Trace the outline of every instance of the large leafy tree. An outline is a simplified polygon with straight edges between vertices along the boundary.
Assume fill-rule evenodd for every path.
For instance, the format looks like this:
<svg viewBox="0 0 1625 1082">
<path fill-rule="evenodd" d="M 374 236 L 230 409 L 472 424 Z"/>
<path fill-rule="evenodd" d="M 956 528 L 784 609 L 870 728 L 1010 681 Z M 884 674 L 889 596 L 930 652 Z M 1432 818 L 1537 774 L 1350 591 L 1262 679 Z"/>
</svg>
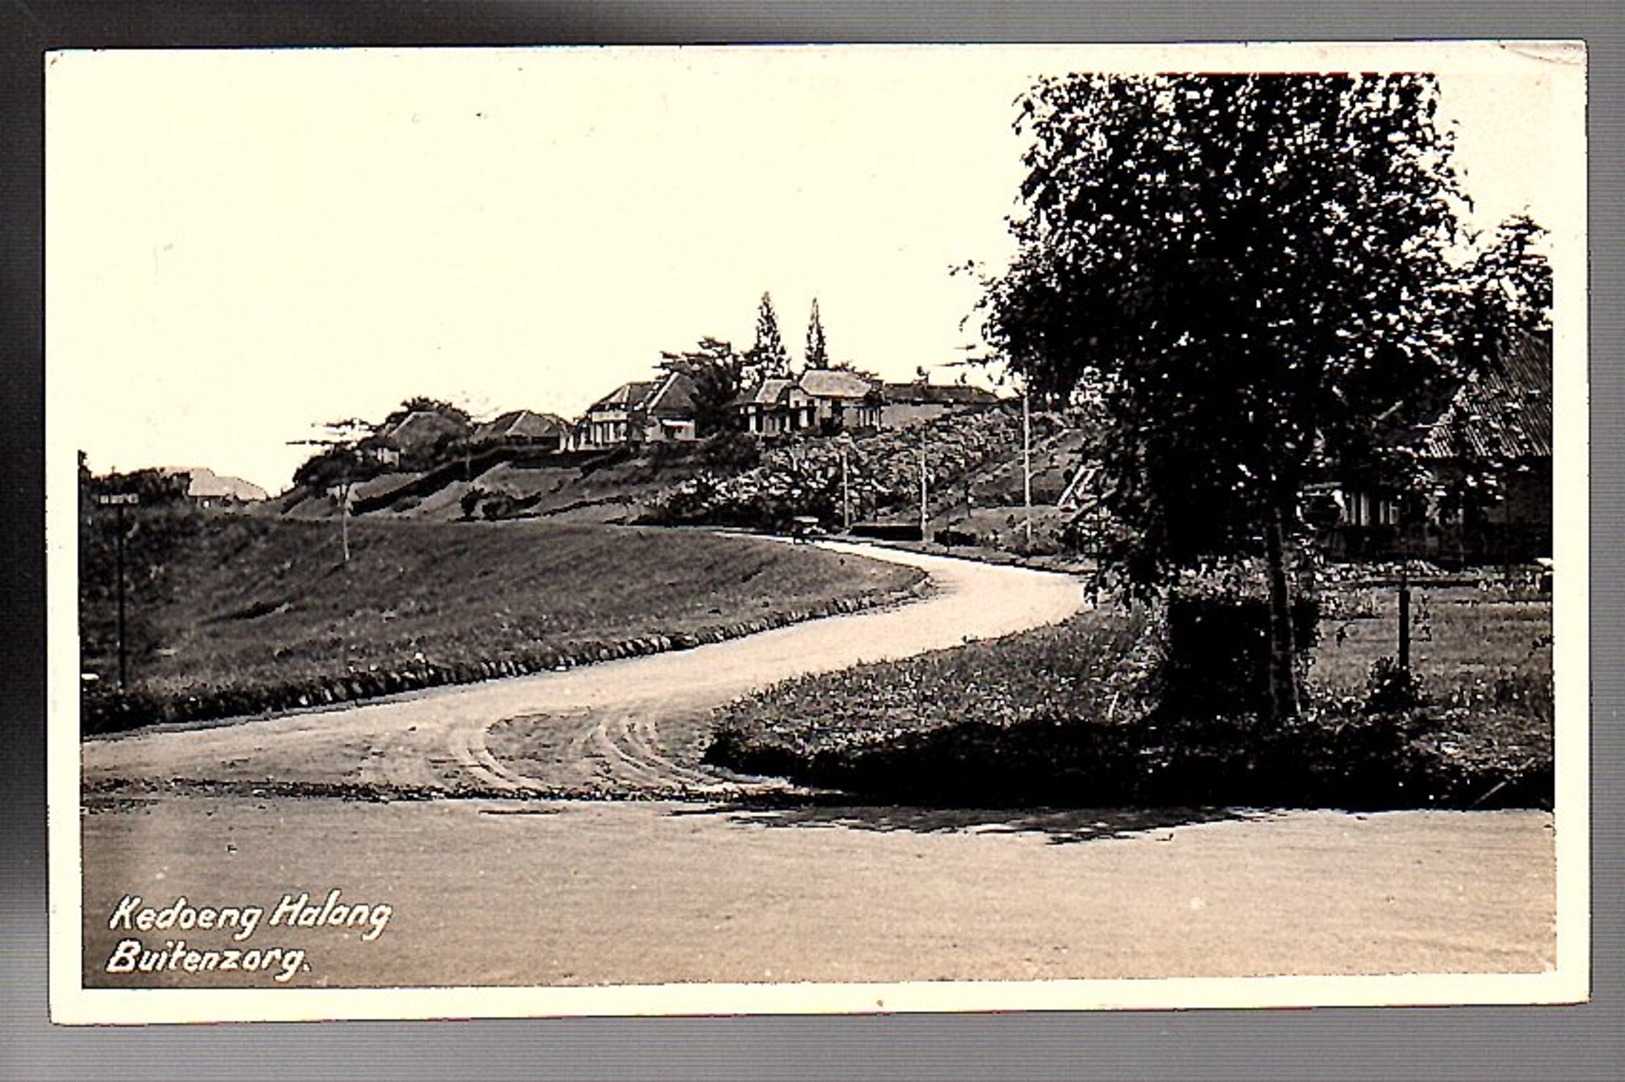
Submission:
<svg viewBox="0 0 1625 1082">
<path fill-rule="evenodd" d="M 1438 86 L 1426 75 L 1093 76 L 1047 79 L 1022 98 L 1017 130 L 1030 135 L 1021 211 L 1011 222 L 1019 253 L 1007 274 L 987 283 L 985 333 L 1040 395 L 1065 395 L 1084 383 L 1104 401 L 1106 502 L 1121 530 L 1106 546 L 1109 563 L 1137 590 L 1155 590 L 1179 570 L 1211 559 L 1263 553 L 1270 572 L 1270 699 L 1278 719 L 1298 710 L 1286 555 L 1304 482 L 1379 452 L 1373 426 L 1427 400 L 1465 365 L 1492 354 L 1509 326 L 1534 321 L 1551 288 L 1543 263 L 1528 250 L 1533 227 L 1513 225 L 1474 259 L 1464 217 L 1468 205 L 1451 164 L 1452 136 L 1438 123 Z"/>
</svg>

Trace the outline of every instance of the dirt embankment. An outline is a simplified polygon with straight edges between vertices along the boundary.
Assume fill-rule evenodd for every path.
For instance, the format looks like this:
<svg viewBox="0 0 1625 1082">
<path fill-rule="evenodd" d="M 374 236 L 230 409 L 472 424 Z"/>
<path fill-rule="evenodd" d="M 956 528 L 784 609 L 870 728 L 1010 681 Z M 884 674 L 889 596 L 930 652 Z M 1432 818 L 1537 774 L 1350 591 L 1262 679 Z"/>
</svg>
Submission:
<svg viewBox="0 0 1625 1082">
<path fill-rule="evenodd" d="M 100 677 L 83 699 L 85 732 L 111 731 L 158 721 L 195 720 L 350 701 L 443 684 L 465 682 L 690 647 L 822 615 L 862 608 L 905 594 L 922 579 L 918 571 L 830 552 L 703 532 L 536 523 L 354 522 L 349 529 L 350 560 L 343 560 L 339 524 L 175 511 L 143 517 L 128 543 L 130 691 L 116 695 L 116 595 L 102 586 L 114 573 L 107 543 L 87 543 L 81 577 L 85 670 Z"/>
</svg>

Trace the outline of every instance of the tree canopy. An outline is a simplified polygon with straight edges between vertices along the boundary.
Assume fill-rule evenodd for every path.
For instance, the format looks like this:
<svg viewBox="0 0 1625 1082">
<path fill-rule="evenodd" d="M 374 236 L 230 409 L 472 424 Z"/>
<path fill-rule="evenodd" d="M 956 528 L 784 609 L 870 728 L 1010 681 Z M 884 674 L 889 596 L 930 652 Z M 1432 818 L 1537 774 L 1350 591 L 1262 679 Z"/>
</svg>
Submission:
<svg viewBox="0 0 1625 1082">
<path fill-rule="evenodd" d="M 1203 558 L 1263 550 L 1271 522 L 1291 525 L 1304 482 L 1380 451 L 1372 436 L 1377 419 L 1402 413 L 1496 350 L 1512 328 L 1538 325 L 1550 300 L 1550 270 L 1530 245 L 1540 230 L 1526 219 L 1509 223 L 1491 239 L 1476 238 L 1466 224 L 1467 201 L 1451 162 L 1453 136 L 1438 123 L 1438 88 L 1431 76 L 1184 75 L 1092 76 L 1044 80 L 1021 100 L 1017 130 L 1030 135 L 1021 213 L 1010 222 L 1019 252 L 1008 273 L 987 283 L 985 334 L 1040 395 L 1066 395 L 1084 381 L 1095 385 L 1107 408 L 1107 502 L 1123 532 L 1107 546 L 1115 566 L 1143 588 Z"/>
</svg>

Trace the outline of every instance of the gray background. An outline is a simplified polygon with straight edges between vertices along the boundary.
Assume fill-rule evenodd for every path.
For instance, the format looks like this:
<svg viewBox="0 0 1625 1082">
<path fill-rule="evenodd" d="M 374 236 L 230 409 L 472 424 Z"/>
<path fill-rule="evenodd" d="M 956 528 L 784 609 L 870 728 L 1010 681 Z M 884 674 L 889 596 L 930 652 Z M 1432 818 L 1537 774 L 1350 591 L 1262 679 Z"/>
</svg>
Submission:
<svg viewBox="0 0 1625 1082">
<path fill-rule="evenodd" d="M 0 878 L 0 1078 L 598 1078 L 1259 1078 L 1616 1078 L 1625 1076 L 1621 851 L 1620 626 L 1608 617 L 1620 601 L 1622 445 L 1620 229 L 1625 6 L 1617 3 L 1025 3 L 997 4 L 459 3 L 24 3 L 0 7 L 0 160 L 1 401 L 0 482 L 0 795 L 5 866 Z M 46 1021 L 44 680 L 42 188 L 43 50 L 62 47 L 838 41 L 1068 41 L 1385 40 L 1495 37 L 1586 39 L 1590 46 L 1592 317 L 1593 1004 L 1575 1008 L 1461 1008 L 860 1017 L 286 1024 L 132 1029 L 53 1029 Z"/>
</svg>

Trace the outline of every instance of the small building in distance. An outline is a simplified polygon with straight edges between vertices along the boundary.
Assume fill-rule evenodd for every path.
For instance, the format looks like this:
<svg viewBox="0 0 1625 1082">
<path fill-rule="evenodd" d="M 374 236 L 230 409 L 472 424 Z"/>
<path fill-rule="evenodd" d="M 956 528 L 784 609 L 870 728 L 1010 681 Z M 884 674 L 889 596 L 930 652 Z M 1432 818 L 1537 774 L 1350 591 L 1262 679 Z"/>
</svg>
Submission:
<svg viewBox="0 0 1625 1082">
<path fill-rule="evenodd" d="M 261 501 L 268 499 L 268 493 L 259 486 L 235 477 L 219 475 L 209 469 L 201 467 L 167 468 L 162 473 L 172 477 L 187 476 L 186 500 L 202 507 L 226 506 Z"/>
<path fill-rule="evenodd" d="M 430 454 L 451 440 L 467 435 L 467 428 L 456 419 L 431 410 L 414 410 L 387 431 L 380 434 L 382 443 L 405 456 L 420 456 Z"/>
<path fill-rule="evenodd" d="M 569 439 L 570 425 L 564 420 L 554 415 L 521 409 L 507 412 L 476 427 L 470 441 L 480 446 L 505 446 L 531 448 L 541 450 L 560 450 Z"/>
<path fill-rule="evenodd" d="M 1451 392 L 1442 409 L 1436 405 L 1426 419 L 1391 437 L 1391 446 L 1408 448 L 1426 483 L 1407 492 L 1373 479 L 1346 477 L 1311 486 L 1305 496 L 1328 521 L 1321 529 L 1321 543 L 1334 558 L 1417 557 L 1467 563 L 1519 562 L 1550 555 L 1553 489 L 1553 376 L 1550 334 L 1523 334 L 1512 338 L 1501 352 Z"/>
<path fill-rule="evenodd" d="M 889 383 L 882 388 L 884 399 L 880 422 L 884 427 L 893 428 L 954 413 L 986 409 L 998 405 L 1000 400 L 996 394 L 984 388 L 966 385 L 934 385 L 927 382 Z"/>
<path fill-rule="evenodd" d="M 572 443 L 577 450 L 606 449 L 629 444 L 690 441 L 697 439 L 693 405 L 694 385 L 689 377 L 681 373 L 668 373 L 655 380 L 627 382 L 591 405 L 576 426 Z"/>
<path fill-rule="evenodd" d="M 752 434 L 772 436 L 801 431 L 832 432 L 879 427 L 883 404 L 879 384 L 853 371 L 842 369 L 808 369 L 795 376 L 768 378 L 742 391 L 733 402 L 742 417 L 744 430 Z"/>
<path fill-rule="evenodd" d="M 744 430 L 752 434 L 772 436 L 802 430 L 812 426 L 816 407 L 792 378 L 765 378 L 754 387 L 745 389 L 734 400 L 734 406 L 742 416 Z"/>
</svg>

